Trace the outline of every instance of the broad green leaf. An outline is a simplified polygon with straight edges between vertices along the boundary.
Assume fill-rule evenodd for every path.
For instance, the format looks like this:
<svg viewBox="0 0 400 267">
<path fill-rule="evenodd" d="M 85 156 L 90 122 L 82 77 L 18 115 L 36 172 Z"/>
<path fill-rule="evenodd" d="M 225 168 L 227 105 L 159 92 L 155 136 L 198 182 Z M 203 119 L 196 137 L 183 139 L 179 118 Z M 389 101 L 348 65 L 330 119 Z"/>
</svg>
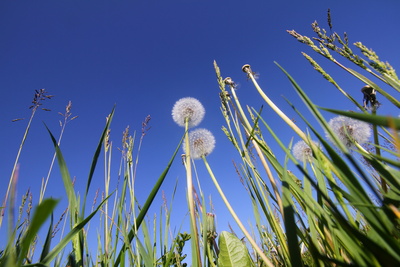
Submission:
<svg viewBox="0 0 400 267">
<path fill-rule="evenodd" d="M 218 260 L 218 267 L 235 267 L 239 266 L 242 267 L 253 266 L 253 264 L 246 246 L 243 242 L 234 235 L 226 231 L 222 231 L 219 237 L 219 244 L 220 252 Z"/>
</svg>

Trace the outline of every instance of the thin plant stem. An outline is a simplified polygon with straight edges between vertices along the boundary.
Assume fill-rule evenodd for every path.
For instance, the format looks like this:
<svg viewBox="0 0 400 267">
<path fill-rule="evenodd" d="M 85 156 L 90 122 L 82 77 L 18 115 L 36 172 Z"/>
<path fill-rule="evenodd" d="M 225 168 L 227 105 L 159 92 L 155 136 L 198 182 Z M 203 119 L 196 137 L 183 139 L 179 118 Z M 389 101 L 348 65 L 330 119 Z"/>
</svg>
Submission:
<svg viewBox="0 0 400 267">
<path fill-rule="evenodd" d="M 250 243 L 257 253 L 262 259 L 266 265 L 271 267 L 274 266 L 270 260 L 269 260 L 256 243 L 250 234 L 246 229 L 242 223 L 234 210 L 230 204 L 219 184 L 208 163 L 205 156 L 203 154 L 202 158 L 211 178 L 213 181 L 220 195 L 232 216 Z"/>
<path fill-rule="evenodd" d="M 185 120 L 185 145 L 186 149 L 185 162 L 187 181 L 187 192 L 189 209 L 190 217 L 190 222 L 192 231 L 192 251 L 195 250 L 195 255 L 192 255 L 192 259 L 195 260 L 197 259 L 197 265 L 193 266 L 201 266 L 201 259 L 198 234 L 197 225 L 195 215 L 195 210 L 193 192 L 193 185 L 191 165 L 190 149 L 189 140 L 188 130 L 189 126 L 189 121 L 187 117 Z"/>
<path fill-rule="evenodd" d="M 262 97 L 269 106 L 287 123 L 305 142 L 308 142 L 308 139 L 304 132 L 300 130 L 296 124 L 284 113 L 275 105 L 263 91 L 258 84 L 251 70 L 249 65 L 245 65 L 242 70 L 247 73 L 248 76 L 252 81 L 257 90 Z M 248 66 L 248 68 L 245 67 Z"/>
<path fill-rule="evenodd" d="M 2 223 L 6 206 L 12 183 L 16 173 L 17 167 L 22 150 L 24 144 L 28 135 L 31 125 L 32 121 L 37 110 L 38 105 L 32 108 L 32 113 L 27 126 L 24 133 L 21 143 L 18 150 L 17 154 L 12 171 L 9 182 L 5 197 L 3 201 L 3 208 L 0 213 L 0 228 L 2 225 Z"/>
</svg>

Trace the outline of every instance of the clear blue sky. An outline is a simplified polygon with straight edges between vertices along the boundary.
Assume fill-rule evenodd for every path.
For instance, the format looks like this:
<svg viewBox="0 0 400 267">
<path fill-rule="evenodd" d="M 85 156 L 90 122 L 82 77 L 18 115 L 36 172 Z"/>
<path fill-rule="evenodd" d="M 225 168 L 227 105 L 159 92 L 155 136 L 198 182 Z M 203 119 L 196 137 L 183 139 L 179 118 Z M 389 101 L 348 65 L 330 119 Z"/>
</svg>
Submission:
<svg viewBox="0 0 400 267">
<path fill-rule="evenodd" d="M 206 117 L 199 126 L 213 131 L 217 141 L 215 150 L 208 159 L 234 207 L 241 211 L 244 221 L 252 218 L 247 197 L 237 197 L 246 194 L 232 166 L 232 159 L 238 159 L 229 142 L 220 129 L 224 121 L 219 109 L 219 90 L 213 67 L 213 59 L 218 62 L 223 76 L 230 76 L 242 85 L 237 93 L 242 102 L 257 108 L 263 103 L 241 70 L 242 65 L 248 63 L 260 74 L 259 82 L 273 101 L 291 116 L 300 121 L 281 96 L 285 96 L 306 113 L 290 84 L 273 62 L 277 61 L 291 74 L 319 106 L 341 109 L 355 109 L 335 89 L 315 72 L 300 52 L 305 51 L 326 68 L 345 90 L 361 101 L 360 89 L 363 84 L 295 40 L 285 31 L 294 29 L 301 34 L 313 36 L 310 24 L 317 20 L 322 27 L 327 28 L 326 20 L 327 8 L 331 9 L 334 30 L 340 34 L 347 32 L 351 43 L 360 41 L 377 52 L 382 60 L 388 60 L 395 68 L 400 66 L 398 51 L 400 44 L 400 3 L 394 0 L 382 1 L 213 1 L 186 1 L 182 0 L 160 1 L 16 1 L 2 0 L 0 4 L 0 86 L 3 98 L 0 108 L 0 178 L 3 185 L 0 189 L 0 200 L 4 197 L 15 157 L 30 114 L 29 108 L 35 89 L 44 88 L 55 97 L 43 105 L 52 112 L 39 111 L 36 116 L 20 159 L 20 174 L 18 184 L 18 199 L 30 188 L 33 192 L 34 202 L 38 199 L 41 179 L 46 176 L 53 153 L 53 147 L 42 121 L 48 125 L 56 136 L 59 132 L 59 121 L 68 101 L 73 101 L 72 114 L 80 117 L 68 124 L 61 146 L 72 177 L 76 177 L 76 189 L 83 193 L 91 160 L 107 115 L 116 103 L 116 111 L 111 128 L 114 148 L 114 162 L 119 163 L 118 149 L 123 131 L 127 125 L 140 134 L 141 123 L 147 115 L 151 115 L 151 128 L 144 140 L 140 158 L 137 180 L 138 198 L 142 204 L 152 186 L 166 165 L 183 132 L 171 119 L 172 104 L 182 97 L 190 96 L 199 99 L 206 109 Z M 185 172 L 178 157 L 163 187 L 169 200 L 175 181 L 180 180 L 174 205 L 175 223 L 178 228 L 186 212 L 185 187 Z M 204 169 L 200 160 L 197 167 L 201 175 L 202 187 L 206 197 L 212 194 L 219 230 L 229 230 L 227 223 L 233 223 Z M 57 165 L 51 177 L 46 197 L 66 199 Z M 96 189 L 104 187 L 101 163 L 95 174 L 89 197 L 90 205 Z M 281 132 L 281 137 L 288 143 L 295 133 L 281 128 L 282 122 L 271 113 L 271 125 Z M 378 112 L 398 116 L 398 110 L 392 110 L 385 103 Z M 161 193 L 157 198 L 152 212 L 158 212 L 162 202 Z M 65 207 L 66 202 L 61 202 L 58 217 Z M 117 178 L 117 165 L 113 170 L 114 182 Z M 264 109 L 265 118 L 269 118 L 270 109 Z M 0 233 L 3 239 L 6 227 L 4 223 Z M 27 118 L 21 121 L 11 122 L 15 118 Z"/>
</svg>

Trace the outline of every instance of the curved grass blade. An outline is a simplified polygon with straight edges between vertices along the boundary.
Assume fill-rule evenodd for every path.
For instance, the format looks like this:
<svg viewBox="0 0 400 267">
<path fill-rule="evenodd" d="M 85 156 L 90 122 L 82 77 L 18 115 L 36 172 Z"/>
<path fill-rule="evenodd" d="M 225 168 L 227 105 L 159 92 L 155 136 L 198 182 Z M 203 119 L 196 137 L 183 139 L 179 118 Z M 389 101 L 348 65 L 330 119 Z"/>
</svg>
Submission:
<svg viewBox="0 0 400 267">
<path fill-rule="evenodd" d="M 77 199 L 74 190 L 73 186 L 67 166 L 57 142 L 53 135 L 45 123 L 45 126 L 51 138 L 56 151 L 56 154 L 61 174 L 65 189 L 68 197 L 69 205 L 71 212 L 71 214 L 74 214 L 77 208 Z M 75 224 L 75 220 L 70 223 Z"/>
<path fill-rule="evenodd" d="M 320 109 L 340 115 L 353 118 L 356 119 L 381 126 L 388 127 L 396 127 L 396 129 L 400 129 L 400 119 L 388 116 L 373 115 L 369 114 L 344 111 L 326 108 L 321 107 L 317 107 Z"/>
</svg>

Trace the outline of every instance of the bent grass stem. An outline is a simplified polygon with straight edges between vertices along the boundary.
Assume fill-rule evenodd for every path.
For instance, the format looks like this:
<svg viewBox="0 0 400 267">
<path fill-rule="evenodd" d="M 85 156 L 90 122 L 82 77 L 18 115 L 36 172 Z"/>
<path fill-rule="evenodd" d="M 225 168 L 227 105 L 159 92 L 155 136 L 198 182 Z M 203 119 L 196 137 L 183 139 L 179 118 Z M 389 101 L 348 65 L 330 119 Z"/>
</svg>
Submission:
<svg viewBox="0 0 400 267">
<path fill-rule="evenodd" d="M 242 223 L 234 210 L 230 204 L 219 184 L 208 163 L 205 156 L 203 154 L 202 158 L 211 178 L 213 181 L 220 195 L 232 216 L 250 243 L 257 253 L 262 259 L 266 265 L 271 267 L 275 266 L 272 263 L 266 256 L 259 247 L 246 229 Z"/>
</svg>

